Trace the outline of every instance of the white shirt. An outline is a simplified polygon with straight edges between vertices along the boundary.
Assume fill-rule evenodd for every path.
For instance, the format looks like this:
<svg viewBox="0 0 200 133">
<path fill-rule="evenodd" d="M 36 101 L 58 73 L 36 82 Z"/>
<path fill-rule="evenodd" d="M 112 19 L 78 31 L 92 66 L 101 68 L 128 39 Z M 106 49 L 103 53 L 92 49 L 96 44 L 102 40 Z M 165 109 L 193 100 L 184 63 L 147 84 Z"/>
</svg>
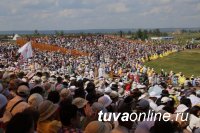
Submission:
<svg viewBox="0 0 200 133">
<path fill-rule="evenodd" d="M 194 106 L 200 104 L 200 98 L 199 98 L 192 94 L 192 96 L 191 94 L 188 98 L 191 100 L 192 106 Z"/>
<path fill-rule="evenodd" d="M 199 128 L 200 128 L 200 118 L 196 117 L 196 116 L 192 114 L 191 113 L 190 118 L 189 127 L 188 125 L 187 129 L 192 132 L 192 130 L 194 127 Z"/>
</svg>

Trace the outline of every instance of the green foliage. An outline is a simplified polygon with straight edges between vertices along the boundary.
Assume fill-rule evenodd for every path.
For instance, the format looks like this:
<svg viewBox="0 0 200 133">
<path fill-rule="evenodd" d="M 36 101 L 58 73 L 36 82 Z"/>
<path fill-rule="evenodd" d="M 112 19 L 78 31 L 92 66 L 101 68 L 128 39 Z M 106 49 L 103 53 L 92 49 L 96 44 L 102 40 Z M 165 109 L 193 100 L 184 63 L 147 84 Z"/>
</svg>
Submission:
<svg viewBox="0 0 200 133">
<path fill-rule="evenodd" d="M 153 32 L 154 35 L 157 36 L 161 36 L 162 35 L 159 29 L 155 29 Z"/>
<path fill-rule="evenodd" d="M 132 33 L 130 30 L 126 33 L 129 35 L 133 34 Z"/>
<path fill-rule="evenodd" d="M 119 32 L 120 37 L 124 36 L 123 35 L 123 31 L 121 29 Z"/>
<path fill-rule="evenodd" d="M 40 34 L 37 29 L 35 30 L 34 31 L 33 35 L 35 36 L 39 36 Z"/>
<path fill-rule="evenodd" d="M 148 31 L 146 30 L 142 30 L 140 29 L 136 32 L 135 39 L 139 39 L 143 40 L 148 39 Z"/>
<path fill-rule="evenodd" d="M 142 39 L 143 37 L 143 33 L 141 29 L 139 29 L 136 33 L 136 38 L 138 39 Z"/>
<path fill-rule="evenodd" d="M 60 30 L 62 31 L 59 31 L 55 30 L 55 35 L 58 36 L 64 36 L 64 34 L 65 36 L 64 31 Z"/>
<path fill-rule="evenodd" d="M 150 38 L 148 37 L 157 36 L 159 37 L 160 36 L 168 36 L 168 33 L 164 32 L 162 32 L 158 29 L 150 30 L 152 29 L 148 30 L 144 29 L 146 30 L 144 30 L 138 29 L 135 34 L 134 36 L 133 34 L 133 38 L 135 39 L 139 39 L 144 40 Z"/>
</svg>

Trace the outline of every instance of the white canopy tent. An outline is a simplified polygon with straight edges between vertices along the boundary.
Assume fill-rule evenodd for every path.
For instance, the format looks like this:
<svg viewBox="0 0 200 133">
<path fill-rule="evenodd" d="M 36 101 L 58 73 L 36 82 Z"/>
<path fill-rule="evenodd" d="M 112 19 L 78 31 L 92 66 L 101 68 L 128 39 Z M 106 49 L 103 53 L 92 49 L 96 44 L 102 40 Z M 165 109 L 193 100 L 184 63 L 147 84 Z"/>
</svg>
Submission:
<svg viewBox="0 0 200 133">
<path fill-rule="evenodd" d="M 13 40 L 18 40 L 16 39 L 21 37 L 17 34 L 15 34 L 13 38 Z"/>
</svg>

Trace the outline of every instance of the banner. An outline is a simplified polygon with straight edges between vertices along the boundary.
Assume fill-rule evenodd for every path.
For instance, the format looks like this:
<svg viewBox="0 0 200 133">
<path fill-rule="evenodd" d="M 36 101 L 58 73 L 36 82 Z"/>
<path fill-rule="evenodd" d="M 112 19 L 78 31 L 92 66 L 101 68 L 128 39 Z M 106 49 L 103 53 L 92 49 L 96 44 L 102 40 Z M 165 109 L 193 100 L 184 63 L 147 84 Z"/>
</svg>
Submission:
<svg viewBox="0 0 200 133">
<path fill-rule="evenodd" d="M 33 52 L 31 44 L 31 42 L 27 42 L 25 45 L 20 48 L 19 47 L 18 53 L 21 53 L 21 57 L 24 59 L 27 59 L 32 57 L 33 56 Z"/>
</svg>

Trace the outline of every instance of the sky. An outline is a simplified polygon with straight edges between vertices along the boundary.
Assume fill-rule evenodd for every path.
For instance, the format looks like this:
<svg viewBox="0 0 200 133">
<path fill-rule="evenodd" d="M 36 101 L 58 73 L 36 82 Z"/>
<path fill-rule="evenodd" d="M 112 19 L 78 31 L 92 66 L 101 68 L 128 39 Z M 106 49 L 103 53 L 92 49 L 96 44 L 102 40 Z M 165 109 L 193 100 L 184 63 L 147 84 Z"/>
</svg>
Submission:
<svg viewBox="0 0 200 133">
<path fill-rule="evenodd" d="M 0 31 L 27 30 L 68 30 L 91 29 L 106 29 L 135 28 L 183 28 L 200 27 L 200 0 L 1 0 L 0 9 Z"/>
</svg>

